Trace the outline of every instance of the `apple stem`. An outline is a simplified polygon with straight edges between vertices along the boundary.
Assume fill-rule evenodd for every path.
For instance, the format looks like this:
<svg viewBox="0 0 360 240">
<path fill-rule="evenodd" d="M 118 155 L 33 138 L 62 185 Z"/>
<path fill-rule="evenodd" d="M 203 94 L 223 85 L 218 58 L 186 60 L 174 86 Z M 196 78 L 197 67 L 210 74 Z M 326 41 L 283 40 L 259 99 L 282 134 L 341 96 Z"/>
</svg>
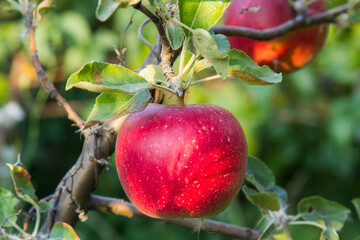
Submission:
<svg viewBox="0 0 360 240">
<path fill-rule="evenodd" d="M 185 92 L 182 96 L 178 96 L 177 99 L 178 104 L 179 106 L 184 107 L 185 105 L 185 101 L 184 100 L 185 96 Z"/>
<path fill-rule="evenodd" d="M 197 233 L 197 239 L 199 240 L 200 238 L 200 234 L 201 230 L 204 230 L 204 224 L 203 226 L 204 220 L 204 218 L 198 218 L 197 225 L 195 226 L 193 230 Z"/>
</svg>

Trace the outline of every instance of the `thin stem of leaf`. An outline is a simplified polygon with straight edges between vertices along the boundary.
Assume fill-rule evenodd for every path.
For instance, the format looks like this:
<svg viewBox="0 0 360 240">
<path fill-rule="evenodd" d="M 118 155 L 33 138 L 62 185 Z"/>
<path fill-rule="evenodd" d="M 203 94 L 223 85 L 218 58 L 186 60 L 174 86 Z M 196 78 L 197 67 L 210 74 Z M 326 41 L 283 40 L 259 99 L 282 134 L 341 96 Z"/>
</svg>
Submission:
<svg viewBox="0 0 360 240">
<path fill-rule="evenodd" d="M 37 235 L 40 225 L 41 213 L 40 208 L 38 204 L 34 202 L 34 205 L 33 205 L 36 211 L 36 218 L 34 230 L 32 234 L 33 237 L 35 238 Z"/>
<path fill-rule="evenodd" d="M 15 235 L 9 234 L 4 233 L 5 239 L 18 240 L 23 240 L 24 238 L 19 237 Z"/>
<path fill-rule="evenodd" d="M 284 228 L 284 231 L 287 236 L 289 240 L 293 240 L 293 239 L 287 226 L 288 225 L 284 225 L 283 230 Z"/>
<path fill-rule="evenodd" d="M 186 92 L 186 91 L 190 86 L 191 82 L 192 84 L 193 76 L 193 68 L 192 68 L 187 77 L 187 79 L 185 83 L 184 91 Z"/>
<path fill-rule="evenodd" d="M 266 216 L 262 214 L 261 217 L 257 222 L 255 226 L 256 229 L 259 227 L 262 222 L 266 217 Z"/>
<path fill-rule="evenodd" d="M 193 64 L 197 57 L 197 55 L 192 55 L 192 56 L 184 68 L 183 73 L 184 71 L 184 75 L 186 74 L 187 76 L 187 74 L 192 66 L 193 66 Z"/>
<path fill-rule="evenodd" d="M 154 80 L 158 83 L 161 83 L 165 84 L 166 87 L 169 87 L 170 85 L 171 84 L 167 81 L 165 81 L 158 79 Z"/>
<path fill-rule="evenodd" d="M 141 24 L 139 28 L 138 29 L 138 36 L 143 43 L 148 47 L 160 63 L 161 59 L 161 58 L 154 48 L 145 38 L 142 34 L 142 31 L 146 24 L 150 22 L 152 20 L 149 18 L 147 19 L 142 23 Z"/>
<path fill-rule="evenodd" d="M 180 57 L 179 69 L 178 82 L 178 87 L 179 89 L 183 89 L 183 83 L 184 67 L 185 57 L 187 49 L 188 44 L 189 42 L 189 38 L 186 38 L 183 45 Z"/>
<path fill-rule="evenodd" d="M 206 81 L 215 80 L 220 80 L 221 78 L 221 76 L 219 75 L 215 75 L 213 76 L 201 79 L 198 80 L 191 83 L 190 86 L 197 85 L 195 84 L 201 83 Z"/>
<path fill-rule="evenodd" d="M 309 225 L 317 227 L 323 230 L 324 232 L 326 229 L 327 228 L 323 225 L 315 222 L 305 221 L 293 221 L 295 222 L 290 222 L 287 224 L 292 225 Z"/>
<path fill-rule="evenodd" d="M 191 83 L 192 83 L 193 79 L 194 67 L 193 67 L 196 62 L 196 57 L 197 59 L 198 55 L 193 55 L 186 66 L 185 67 L 184 73 L 187 75 L 187 80 L 186 78 L 184 90 L 185 91 L 189 88 Z"/>
<path fill-rule="evenodd" d="M 29 234 L 26 232 L 20 227 L 15 223 L 13 222 L 11 222 L 11 225 L 22 234 L 26 237 L 29 238 L 31 237 L 30 234 Z"/>
<path fill-rule="evenodd" d="M 165 20 L 169 18 L 164 14 L 165 10 L 166 9 L 163 9 L 160 5 L 160 7 L 156 9 L 156 13 L 160 18 Z"/>
<path fill-rule="evenodd" d="M 156 88 L 158 89 L 167 91 L 173 94 L 173 95 L 177 95 L 177 92 L 174 90 L 168 87 L 160 85 L 154 84 L 152 84 L 152 88 Z"/>
<path fill-rule="evenodd" d="M 28 238 L 32 237 L 31 236 L 19 226 L 17 225 L 16 221 L 10 221 L 9 220 L 12 218 L 15 217 L 19 217 L 17 216 L 21 215 L 21 211 L 13 215 L 11 215 L 5 218 L 3 222 L 1 223 L 0 228 L 0 233 L 3 233 L 6 235 L 6 233 L 4 229 L 5 224 L 8 222 L 8 220 L 10 223 L 11 225 L 23 235 Z M 9 235 L 7 236 L 11 236 L 13 235 Z M 1 237 L 1 234 L 0 235 Z"/>
<path fill-rule="evenodd" d="M 300 214 L 298 214 L 294 216 L 292 220 L 295 221 L 301 217 L 303 215 Z"/>
<path fill-rule="evenodd" d="M 171 18 L 172 21 L 184 28 L 191 32 L 194 32 L 194 30 L 181 22 L 175 18 Z"/>
</svg>

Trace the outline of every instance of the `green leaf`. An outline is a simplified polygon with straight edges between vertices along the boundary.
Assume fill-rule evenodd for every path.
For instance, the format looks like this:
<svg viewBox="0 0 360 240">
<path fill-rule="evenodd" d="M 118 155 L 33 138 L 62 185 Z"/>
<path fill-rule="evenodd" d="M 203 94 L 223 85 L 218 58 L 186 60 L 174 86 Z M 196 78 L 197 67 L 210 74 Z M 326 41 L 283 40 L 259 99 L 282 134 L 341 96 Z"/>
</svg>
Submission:
<svg viewBox="0 0 360 240">
<path fill-rule="evenodd" d="M 248 84 L 255 85 L 269 85 L 281 82 L 282 78 L 282 74 L 274 73 L 269 67 L 265 66 L 260 67 L 250 58 L 244 53 L 238 50 L 234 49 L 229 52 L 229 65 L 230 65 L 228 74 L 226 79 L 242 80 Z M 206 62 L 199 61 L 195 64 L 195 68 L 199 70 L 194 75 L 195 80 L 199 80 L 216 75 L 215 71 L 211 65 Z M 222 46 L 223 50 L 222 51 L 226 50 L 226 44 L 222 37 L 218 37 L 218 42 L 220 41 L 224 42 Z M 212 78 L 209 80 L 218 80 L 221 78 Z"/>
<path fill-rule="evenodd" d="M 289 236 L 285 231 L 283 231 L 273 234 L 273 238 L 276 240 L 292 240 Z"/>
<path fill-rule="evenodd" d="M 209 32 L 204 29 L 197 29 L 193 31 L 193 41 L 194 45 L 196 48 L 204 58 L 211 62 L 216 71 L 221 77 L 222 79 L 226 79 L 227 75 L 229 71 L 229 58 L 227 54 L 228 53 L 223 53 L 219 50 L 216 42 Z"/>
<path fill-rule="evenodd" d="M 352 200 L 352 202 L 356 210 L 356 212 L 360 220 L 360 198 L 356 198 Z"/>
<path fill-rule="evenodd" d="M 45 16 L 52 8 L 51 6 L 49 7 L 44 7 L 39 9 L 39 13 L 41 16 Z"/>
<path fill-rule="evenodd" d="M 215 34 L 212 30 L 208 30 L 210 34 L 214 39 L 215 40 L 219 50 L 222 53 L 226 53 L 227 55 L 230 50 L 230 44 L 226 36 L 222 34 Z"/>
<path fill-rule="evenodd" d="M 88 122 L 86 123 L 85 128 L 87 128 L 97 123 L 105 121 L 110 121 L 118 118 L 126 114 L 141 111 L 145 109 L 151 97 L 149 90 L 146 89 L 139 92 L 134 95 L 125 94 L 121 93 L 103 93 L 98 96 L 95 104 L 88 118 Z"/>
<path fill-rule="evenodd" d="M 105 21 L 119 8 L 124 8 L 138 4 L 141 1 L 139 0 L 99 0 L 98 3 L 96 11 L 96 17 L 101 21 Z"/>
<path fill-rule="evenodd" d="M 204 70 L 205 69 L 207 69 L 213 66 L 211 64 L 207 59 L 202 59 L 198 61 L 197 60 L 195 64 L 194 63 L 194 68 L 193 70 L 194 74 L 198 73 Z"/>
<path fill-rule="evenodd" d="M 327 228 L 332 228 L 338 231 L 343 227 L 344 223 L 348 216 L 350 212 L 350 210 L 343 206 L 335 202 L 327 200 L 321 197 L 315 196 L 303 199 L 298 203 L 298 211 L 301 215 L 304 220 L 308 221 L 324 223 Z"/>
<path fill-rule="evenodd" d="M 274 185 L 274 187 L 270 189 L 270 191 L 275 193 L 279 196 L 280 204 L 284 209 L 288 204 L 287 202 L 288 198 L 287 193 L 285 189 L 281 187 L 276 185 L 275 187 Z"/>
<path fill-rule="evenodd" d="M 13 0 L 7 0 L 7 1 L 10 5 L 11 6 L 7 6 L 6 9 L 8 11 L 17 11 L 21 13 L 23 13 L 22 7 L 21 6 L 17 1 Z"/>
<path fill-rule="evenodd" d="M 49 209 L 50 210 L 52 203 L 52 201 L 48 201 L 40 200 L 38 203 L 38 204 L 40 208 L 40 212 L 43 213 L 48 213 Z"/>
<path fill-rule="evenodd" d="M 206 29 L 210 28 L 217 23 L 219 19 L 220 19 L 230 3 L 231 0 L 190 0 L 192 1 L 186 0 L 178 0 L 178 4 L 180 19 L 181 22 L 193 29 L 201 28 Z"/>
<path fill-rule="evenodd" d="M 95 92 L 109 92 L 130 93 L 134 93 L 152 86 L 151 82 L 148 82 L 142 77 L 135 73 L 130 70 L 118 65 L 92 61 L 94 62 L 87 63 L 77 72 L 71 75 L 67 81 L 66 90 L 76 87 L 84 89 Z"/>
<path fill-rule="evenodd" d="M 339 240 L 339 236 L 335 229 L 331 228 L 327 228 L 326 230 L 322 232 L 320 236 L 320 240 Z"/>
<path fill-rule="evenodd" d="M 163 83 L 167 82 L 167 80 L 162 69 L 159 65 L 147 65 L 146 68 L 142 69 L 138 74 L 149 82 L 155 83 L 159 83 L 163 82 Z"/>
<path fill-rule="evenodd" d="M 13 182 L 15 190 L 18 196 L 19 197 L 25 201 L 30 202 L 34 202 L 36 203 L 38 201 L 35 192 L 34 188 L 30 180 L 30 176 L 27 170 L 23 168 L 20 166 L 15 166 L 11 164 L 7 164 L 9 167 L 11 171 L 11 175 Z"/>
<path fill-rule="evenodd" d="M 227 55 L 230 50 L 230 44 L 225 35 L 221 34 L 216 34 L 210 29 L 206 30 L 208 31 L 212 38 L 214 38 L 214 39 L 219 50 L 221 54 Z M 188 51 L 195 55 L 196 53 L 196 49 L 194 45 L 193 38 L 190 38 L 188 46 Z"/>
<path fill-rule="evenodd" d="M 217 75 L 217 74 L 214 68 L 208 59 L 202 59 L 200 60 L 195 62 L 193 70 L 193 78 L 196 82 L 196 80 L 200 80 L 211 77 Z M 215 79 L 215 80 L 221 80 L 220 76 L 219 78 Z M 214 79 L 210 79 L 213 80 L 214 80 Z"/>
<path fill-rule="evenodd" d="M 183 28 L 178 26 L 175 24 L 171 22 L 167 22 L 166 33 L 170 43 L 171 47 L 175 50 L 179 49 L 182 45 L 184 38 L 184 33 Z"/>
<path fill-rule="evenodd" d="M 229 52 L 230 58 L 230 70 L 227 78 L 234 79 L 239 79 L 249 84 L 256 85 L 269 85 L 281 82 L 282 78 L 282 74 L 273 72 L 268 66 L 264 66 L 260 67 L 248 56 L 244 52 L 234 49 Z"/>
<path fill-rule="evenodd" d="M 360 1 L 358 0 L 348 0 L 349 7 L 348 12 L 351 15 L 355 14 L 359 12 L 359 7 Z"/>
<path fill-rule="evenodd" d="M 248 163 L 246 173 L 246 180 L 252 184 L 260 191 L 262 191 L 266 189 L 271 189 L 275 187 L 275 177 L 272 171 L 259 159 L 255 157 L 249 155 L 248 158 Z"/>
<path fill-rule="evenodd" d="M 246 186 L 243 187 L 243 190 L 248 200 L 257 206 L 265 210 L 278 211 L 282 208 L 286 209 L 287 203 L 287 192 L 281 187 L 275 185 L 275 177 L 272 172 L 260 159 L 248 155 L 248 164 L 246 174 L 246 180 L 254 186 L 257 190 L 252 189 Z"/>
<path fill-rule="evenodd" d="M 98 3 L 96 11 L 96 17 L 101 21 L 105 21 L 118 9 L 119 5 L 120 5 L 118 1 L 110 0 L 99 0 Z"/>
<path fill-rule="evenodd" d="M 55 224 L 50 233 L 49 238 L 52 240 L 64 240 L 62 239 L 71 240 L 80 240 L 80 239 L 74 230 L 69 224 L 63 222 L 59 222 Z"/>
<path fill-rule="evenodd" d="M 259 238 L 259 240 L 275 240 L 273 236 L 273 234 L 277 232 L 277 230 L 275 225 L 272 220 L 271 222 L 269 222 L 268 226 L 265 228 L 263 232 Z"/>
<path fill-rule="evenodd" d="M 279 197 L 277 193 L 269 192 L 259 192 L 255 190 L 250 188 L 245 185 L 242 189 L 245 195 L 249 201 L 258 207 L 264 210 L 276 211 L 280 210 L 280 201 Z"/>
<path fill-rule="evenodd" d="M 219 51 L 222 53 L 226 53 L 227 53 L 227 55 L 230 50 L 230 43 L 228 41 L 226 36 L 222 34 L 218 34 L 214 35 L 214 38 L 218 47 Z"/>
<path fill-rule="evenodd" d="M 16 214 L 15 207 L 17 203 L 17 201 L 15 197 L 11 192 L 5 189 L 1 188 L 0 189 L 0 226 L 2 225 L 5 227 L 9 227 L 13 225 L 10 223 L 16 223 L 17 217 L 13 217 L 9 218 L 11 216 L 15 214 Z M 6 221 L 6 223 L 3 222 Z"/>
</svg>

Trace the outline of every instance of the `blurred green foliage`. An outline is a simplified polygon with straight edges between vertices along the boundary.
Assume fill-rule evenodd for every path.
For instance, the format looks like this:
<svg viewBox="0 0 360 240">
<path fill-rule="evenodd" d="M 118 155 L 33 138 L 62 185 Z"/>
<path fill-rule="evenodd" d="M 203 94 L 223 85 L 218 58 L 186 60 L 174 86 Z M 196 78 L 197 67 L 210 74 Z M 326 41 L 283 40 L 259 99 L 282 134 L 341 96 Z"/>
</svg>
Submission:
<svg viewBox="0 0 360 240">
<path fill-rule="evenodd" d="M 272 86 L 251 86 L 238 82 L 210 82 L 190 89 L 189 103 L 209 103 L 222 106 L 231 111 L 243 125 L 248 141 L 249 153 L 263 159 L 274 172 L 279 185 L 285 187 L 289 194 L 289 212 L 294 213 L 298 201 L 305 196 L 318 195 L 340 203 L 353 210 L 351 217 L 340 234 L 341 239 L 353 239 L 360 235 L 359 223 L 350 200 L 360 195 L 360 25 L 355 25 L 343 30 L 332 26 L 324 49 L 309 66 L 292 74 L 285 75 L 283 83 Z M 54 107 L 54 101 L 49 99 L 36 82 L 33 73 L 29 70 L 28 53 L 22 42 L 26 43 L 23 21 L 17 13 L 0 12 L 0 110 L 11 100 L 19 103 L 26 115 L 25 119 L 7 128 L 0 126 L 0 186 L 9 188 L 9 178 L 6 174 L 5 162 L 16 162 L 17 153 L 21 153 L 24 164 L 30 171 L 39 198 L 51 194 L 60 179 L 75 161 L 81 151 L 83 137 L 77 132 L 60 108 Z M 40 57 L 49 75 L 63 95 L 67 98 L 83 118 L 87 117 L 96 95 L 86 91 L 76 90 L 64 92 L 65 81 L 70 74 L 77 70 L 85 63 L 92 60 L 119 63 L 112 46 L 126 48 L 126 66 L 132 69 L 138 69 L 150 50 L 137 38 L 137 28 L 146 17 L 130 8 L 120 10 L 104 24 L 95 19 L 96 0 L 59 1 L 55 0 L 54 7 L 38 26 L 36 38 Z M 140 219 L 128 219 L 113 215 L 90 212 L 88 221 L 78 224 L 76 230 L 82 239 L 146 239 L 186 239 L 197 239 L 197 234 L 188 229 Z M 260 214 L 241 193 L 228 209 L 215 218 L 223 221 L 250 227 L 255 226 Z M 127 198 L 121 188 L 114 166 L 102 173 L 97 194 L 114 197 Z M 299 227 L 293 227 L 295 239 L 312 239 L 312 228 L 307 226 L 303 232 Z M 148 24 L 142 32 L 152 45 L 157 38 L 154 24 Z M 202 231 L 199 239 L 230 239 Z M 336 6 L 345 2 L 341 0 L 328 0 L 328 6 Z M 7 1 L 0 1 L 0 8 L 4 7 Z M 124 33 L 134 13 L 132 23 Z"/>
</svg>

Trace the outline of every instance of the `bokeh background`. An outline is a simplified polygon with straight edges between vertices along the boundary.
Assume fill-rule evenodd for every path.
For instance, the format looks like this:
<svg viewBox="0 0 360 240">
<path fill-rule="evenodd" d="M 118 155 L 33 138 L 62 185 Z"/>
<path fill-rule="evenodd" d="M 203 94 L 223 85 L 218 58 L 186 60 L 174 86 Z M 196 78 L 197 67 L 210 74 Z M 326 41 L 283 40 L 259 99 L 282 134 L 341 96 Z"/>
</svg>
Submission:
<svg viewBox="0 0 360 240">
<path fill-rule="evenodd" d="M 360 24 L 355 24 L 343 30 L 332 25 L 323 50 L 312 63 L 302 70 L 284 76 L 283 82 L 274 86 L 249 86 L 241 82 L 229 81 L 213 82 L 196 86 L 190 89 L 189 103 L 209 103 L 222 106 L 231 111 L 243 125 L 248 141 L 249 153 L 262 159 L 275 172 L 277 184 L 287 189 L 289 196 L 289 213 L 296 214 L 296 205 L 302 197 L 318 195 L 340 203 L 351 209 L 352 213 L 340 234 L 340 239 L 360 239 L 360 224 L 350 200 L 360 195 Z M 15 163 L 20 153 L 21 160 L 32 176 L 32 180 L 40 198 L 50 195 L 64 174 L 76 160 L 81 151 L 83 138 L 67 118 L 64 111 L 41 89 L 29 60 L 24 23 L 19 14 L 2 10 L 8 2 L 0 0 L 0 187 L 12 188 L 6 163 Z M 76 89 L 64 92 L 65 80 L 87 62 L 93 60 L 119 63 L 112 47 L 126 48 L 126 67 L 137 70 L 150 50 L 137 38 L 137 28 L 146 17 L 130 8 L 118 10 L 111 19 L 103 23 L 95 19 L 96 0 L 55 0 L 51 11 L 39 24 L 36 37 L 40 57 L 51 80 L 79 114 L 85 119 L 93 104 L 96 94 Z M 78 224 L 75 229 L 82 239 L 198 239 L 198 235 L 191 230 L 176 226 L 138 219 L 130 219 L 114 215 L 90 212 L 86 222 Z M 255 227 L 261 213 L 245 199 L 241 192 L 230 207 L 214 219 L 243 226 Z M 126 198 L 118 179 L 112 158 L 112 168 L 102 173 L 97 194 L 113 197 Z M 319 232 L 310 227 L 302 228 L 292 228 L 294 239 L 315 239 Z M 143 31 L 145 37 L 153 44 L 156 39 L 156 28 L 149 23 Z M 202 231 L 199 239 L 231 239 Z M 328 8 L 345 2 L 341 0 L 327 0 Z M 126 29 L 133 14 L 133 23 Z"/>
</svg>

